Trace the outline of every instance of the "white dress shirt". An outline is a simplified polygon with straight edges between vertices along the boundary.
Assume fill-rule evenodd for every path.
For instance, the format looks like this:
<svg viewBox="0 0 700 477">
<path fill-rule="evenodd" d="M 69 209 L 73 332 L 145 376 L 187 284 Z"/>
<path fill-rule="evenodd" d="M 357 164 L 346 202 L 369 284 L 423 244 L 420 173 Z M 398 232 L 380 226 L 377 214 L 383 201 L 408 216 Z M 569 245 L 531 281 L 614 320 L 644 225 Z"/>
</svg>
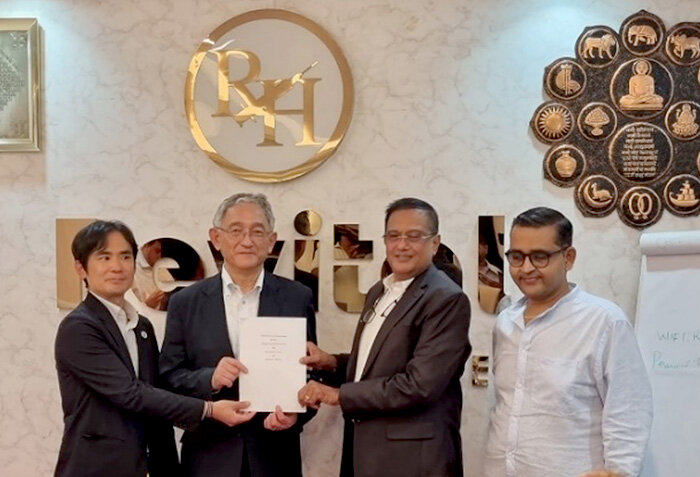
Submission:
<svg viewBox="0 0 700 477">
<path fill-rule="evenodd" d="M 221 274 L 223 286 L 224 304 L 229 338 L 234 356 L 239 357 L 239 331 L 240 323 L 246 319 L 257 317 L 259 308 L 260 294 L 262 289 L 264 277 L 264 271 L 261 271 L 252 290 L 245 294 L 238 285 L 234 283 L 225 267 L 222 267 L 222 272 Z"/>
<path fill-rule="evenodd" d="M 384 289 L 383 295 L 377 300 L 365 319 L 367 320 L 363 328 L 358 347 L 358 354 L 354 380 L 355 382 L 359 381 L 368 358 L 372 346 L 378 332 L 384 322 L 386 317 L 394 308 L 414 278 L 398 281 L 395 278 L 393 273 L 383 279 Z"/>
<path fill-rule="evenodd" d="M 521 299 L 498 315 L 493 332 L 493 368 L 495 392 L 495 405 L 491 412 L 484 473 L 485 477 L 574 477 L 589 470 L 606 468 L 630 477 L 639 475 L 652 421 L 652 396 L 648 378 L 632 327 L 621 309 L 609 301 L 593 296 L 574 286 L 572 290 L 549 309 L 525 325 L 523 316 L 526 306 L 526 298 Z"/>
<path fill-rule="evenodd" d="M 136 339 L 135 328 L 138 323 L 138 313 L 126 300 L 123 308 L 93 293 L 90 293 L 96 298 L 106 307 L 115 321 L 124 339 L 136 376 L 139 377 L 139 368 L 138 349 Z"/>
</svg>

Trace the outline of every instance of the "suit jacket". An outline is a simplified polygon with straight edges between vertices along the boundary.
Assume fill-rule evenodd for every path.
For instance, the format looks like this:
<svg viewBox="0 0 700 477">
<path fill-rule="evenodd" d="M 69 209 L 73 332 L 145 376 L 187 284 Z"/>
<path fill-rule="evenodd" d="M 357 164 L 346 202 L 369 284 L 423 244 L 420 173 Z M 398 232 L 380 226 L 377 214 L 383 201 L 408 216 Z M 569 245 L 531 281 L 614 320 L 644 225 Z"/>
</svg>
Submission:
<svg viewBox="0 0 700 477">
<path fill-rule="evenodd" d="M 153 477 L 178 475 L 178 462 L 171 420 L 186 426 L 196 426 L 201 421 L 204 401 L 175 395 L 154 387 L 158 374 L 158 350 L 153 327 L 145 317 L 141 316 L 135 329 L 138 350 L 139 376 L 136 376 L 124 339 L 114 319 L 106 307 L 91 294 L 82 303 L 65 317 L 58 329 L 55 345 L 55 357 L 64 416 L 64 432 L 55 475 L 62 477 L 126 477 L 145 476 L 147 472 Z"/>
<path fill-rule="evenodd" d="M 221 274 L 194 284 L 172 296 L 168 310 L 165 337 L 160 360 L 161 375 L 168 387 L 178 393 L 208 399 L 238 399 L 238 382 L 231 388 L 225 388 L 213 395 L 211 388 L 211 379 L 217 363 L 223 356 L 234 356 L 227 328 Z M 264 415 L 257 415 L 247 423 L 230 428 L 212 421 L 207 421 L 191 432 L 185 432 L 182 439 L 182 463 L 189 476 L 211 476 L 222 475 L 238 477 L 245 458 L 254 477 L 301 476 L 300 434 L 303 425 L 310 417 L 312 413 L 300 414 L 296 425 L 285 431 L 268 431 L 263 428 Z M 316 342 L 315 317 L 311 290 L 296 282 L 265 272 L 258 311 L 259 316 L 307 317 L 307 339 Z"/>
<path fill-rule="evenodd" d="M 426 271 L 414 279 L 378 331 L 359 381 L 354 383 L 358 346 L 364 323 L 359 320 L 350 355 L 339 355 L 338 373 L 344 373 L 346 383 L 340 386 L 340 402 L 346 422 L 341 475 L 364 477 L 399 475 L 403 477 L 448 476 L 462 476 L 460 425 L 462 398 L 460 379 L 471 348 L 468 335 L 470 308 L 468 299 L 459 286 L 432 265 Z M 383 292 L 383 282 L 377 282 L 368 293 L 362 316 L 370 312 L 373 305 Z"/>
</svg>

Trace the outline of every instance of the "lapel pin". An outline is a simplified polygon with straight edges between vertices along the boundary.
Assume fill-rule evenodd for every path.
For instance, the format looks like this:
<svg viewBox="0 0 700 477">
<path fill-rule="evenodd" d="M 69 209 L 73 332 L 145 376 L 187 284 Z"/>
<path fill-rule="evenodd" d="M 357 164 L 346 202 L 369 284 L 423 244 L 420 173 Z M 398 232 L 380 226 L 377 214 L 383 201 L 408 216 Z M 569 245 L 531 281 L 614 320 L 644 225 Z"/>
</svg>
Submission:
<svg viewBox="0 0 700 477">
<path fill-rule="evenodd" d="M 147 335 L 146 331 L 141 330 L 143 331 L 141 331 L 141 336 L 143 339 L 147 339 L 148 335 Z"/>
</svg>

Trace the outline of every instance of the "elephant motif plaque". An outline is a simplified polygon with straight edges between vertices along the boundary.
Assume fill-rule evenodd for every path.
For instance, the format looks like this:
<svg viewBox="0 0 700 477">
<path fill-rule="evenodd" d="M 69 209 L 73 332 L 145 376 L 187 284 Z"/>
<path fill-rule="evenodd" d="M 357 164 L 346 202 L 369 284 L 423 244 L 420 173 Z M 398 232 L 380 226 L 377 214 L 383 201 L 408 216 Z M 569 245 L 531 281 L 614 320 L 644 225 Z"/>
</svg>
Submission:
<svg viewBox="0 0 700 477">
<path fill-rule="evenodd" d="M 679 217 L 700 216 L 700 23 L 684 22 L 667 28 L 658 16 L 642 10 L 625 19 L 618 30 L 600 25 L 584 28 L 575 45 L 575 58 L 567 57 L 557 59 L 544 69 L 543 88 L 551 99 L 540 105 L 533 115 L 530 125 L 536 138 L 550 146 L 543 160 L 543 177 L 558 186 L 573 188 L 576 205 L 586 217 L 604 217 L 616 210 L 621 220 L 630 227 L 642 229 L 657 223 L 665 210 Z"/>
</svg>

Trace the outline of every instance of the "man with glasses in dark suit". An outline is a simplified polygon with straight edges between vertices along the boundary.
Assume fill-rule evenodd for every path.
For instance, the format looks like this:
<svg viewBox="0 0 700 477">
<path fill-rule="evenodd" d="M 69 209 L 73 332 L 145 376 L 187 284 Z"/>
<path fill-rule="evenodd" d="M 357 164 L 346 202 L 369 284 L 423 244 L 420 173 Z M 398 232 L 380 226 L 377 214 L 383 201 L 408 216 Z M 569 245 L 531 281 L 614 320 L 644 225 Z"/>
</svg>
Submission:
<svg viewBox="0 0 700 477">
<path fill-rule="evenodd" d="M 217 209 L 209 235 L 214 247 L 223 254 L 224 261 L 221 273 L 201 281 L 173 295 L 168 308 L 165 336 L 160 362 L 162 379 L 170 389 L 181 394 L 208 399 L 238 399 L 238 375 L 247 369 L 238 359 L 240 346 L 239 327 L 243 320 L 269 317 L 305 317 L 307 321 L 307 340 L 316 342 L 315 318 L 312 291 L 303 285 L 265 271 L 264 263 L 276 242 L 272 208 L 263 194 L 239 193 L 226 198 Z M 279 407 L 275 412 L 257 416 L 249 422 L 232 429 L 209 422 L 192 431 L 186 431 L 182 439 L 182 464 L 188 476 L 267 477 L 301 477 L 300 433 L 303 425 L 314 413 L 308 412 L 300 415 L 283 412 Z"/>
<path fill-rule="evenodd" d="M 324 404 L 340 406 L 346 419 L 341 472 L 342 477 L 429 476 L 463 476 L 460 431 L 462 400 L 460 377 L 471 348 L 468 335 L 470 316 L 469 300 L 461 288 L 431 263 L 440 243 L 437 213 L 431 205 L 419 199 L 405 198 L 392 202 L 386 210 L 384 239 L 387 259 L 392 273 L 369 290 L 349 355 L 331 355 L 309 343 L 309 355 L 301 361 L 314 368 L 331 372 L 342 384 L 338 388 L 312 381 L 299 391 L 300 403 L 314 407 Z"/>
</svg>

